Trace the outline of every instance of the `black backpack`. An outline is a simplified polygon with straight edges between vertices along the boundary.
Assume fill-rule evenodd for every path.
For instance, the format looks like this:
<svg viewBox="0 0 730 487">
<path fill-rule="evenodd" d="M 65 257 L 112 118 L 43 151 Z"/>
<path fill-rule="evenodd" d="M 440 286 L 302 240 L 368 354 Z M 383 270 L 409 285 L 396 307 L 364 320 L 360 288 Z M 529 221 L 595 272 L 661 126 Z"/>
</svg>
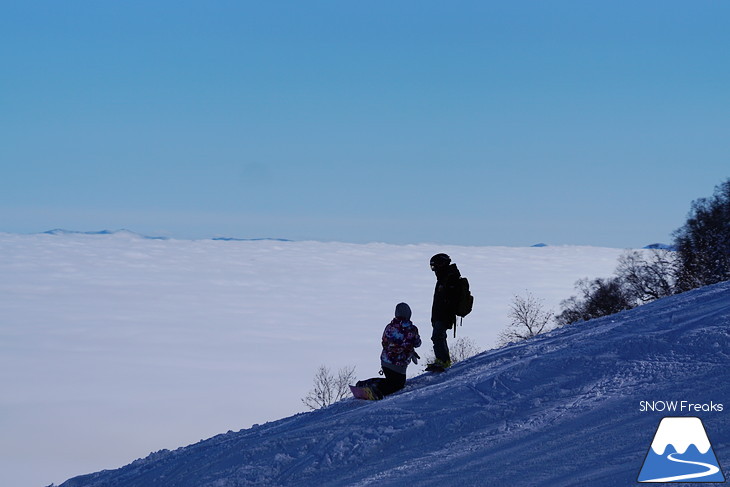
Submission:
<svg viewBox="0 0 730 487">
<path fill-rule="evenodd" d="M 470 291 L 468 279 L 464 277 L 460 277 L 457 284 L 458 298 L 456 305 L 456 315 L 462 318 L 466 316 L 472 311 L 473 307 L 474 298 Z"/>
</svg>

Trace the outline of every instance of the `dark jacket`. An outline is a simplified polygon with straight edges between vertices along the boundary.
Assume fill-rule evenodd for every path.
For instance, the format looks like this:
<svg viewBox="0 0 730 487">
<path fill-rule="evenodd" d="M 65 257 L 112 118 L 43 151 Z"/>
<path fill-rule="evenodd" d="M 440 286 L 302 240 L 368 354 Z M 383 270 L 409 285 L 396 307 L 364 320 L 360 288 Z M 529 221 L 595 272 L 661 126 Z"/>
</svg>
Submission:
<svg viewBox="0 0 730 487">
<path fill-rule="evenodd" d="M 458 282 L 461 276 L 456 264 L 452 264 L 441 270 L 436 271 L 437 282 L 435 288 L 432 309 L 431 322 L 442 322 L 446 324 L 449 329 L 456 323 L 456 308 L 459 297 Z"/>
</svg>

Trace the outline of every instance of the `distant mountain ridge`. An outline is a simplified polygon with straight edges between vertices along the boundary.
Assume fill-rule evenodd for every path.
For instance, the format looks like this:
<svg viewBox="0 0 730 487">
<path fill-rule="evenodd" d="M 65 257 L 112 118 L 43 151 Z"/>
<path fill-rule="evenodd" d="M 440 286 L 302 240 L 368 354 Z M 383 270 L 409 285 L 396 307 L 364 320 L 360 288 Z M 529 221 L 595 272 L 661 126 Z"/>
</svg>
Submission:
<svg viewBox="0 0 730 487">
<path fill-rule="evenodd" d="M 210 240 L 219 241 L 265 241 L 288 242 L 293 242 L 289 239 L 279 238 L 272 238 L 268 237 L 262 238 L 246 238 L 224 237 L 214 237 Z"/>
<path fill-rule="evenodd" d="M 56 235 L 98 235 L 102 236 L 107 235 L 125 235 L 154 240 L 167 240 L 170 238 L 159 236 L 148 236 L 126 229 L 91 231 L 80 231 L 57 228 L 43 232 L 41 234 Z"/>
<path fill-rule="evenodd" d="M 92 231 L 80 231 L 57 228 L 43 232 L 41 234 L 56 235 L 98 235 L 102 236 L 107 235 L 127 235 L 145 239 L 156 240 L 170 240 L 172 237 L 156 236 L 152 236 L 141 234 L 127 229 Z M 224 241 L 270 241 L 289 242 L 292 240 L 280 238 L 270 238 L 266 237 L 260 238 L 248 238 L 226 237 L 212 237 L 205 240 Z"/>
<path fill-rule="evenodd" d="M 643 249 L 651 249 L 662 250 L 675 251 L 677 250 L 676 246 L 667 244 L 659 243 L 654 243 L 643 247 Z"/>
<path fill-rule="evenodd" d="M 125 229 L 92 231 L 80 231 L 57 228 L 40 233 L 51 235 L 126 235 L 135 236 L 139 238 L 154 240 L 169 240 L 175 237 L 157 236 L 151 236 Z M 293 242 L 294 240 L 285 238 L 267 237 L 249 237 L 245 238 L 237 237 L 220 236 L 216 237 L 207 237 L 200 240 L 227 241 L 238 242 L 257 241 Z M 673 251 L 677 249 L 672 245 L 660 243 L 652 243 L 641 248 L 644 249 L 657 249 Z M 541 242 L 536 244 L 530 245 L 530 247 L 537 248 L 549 247 L 551 245 Z"/>
</svg>

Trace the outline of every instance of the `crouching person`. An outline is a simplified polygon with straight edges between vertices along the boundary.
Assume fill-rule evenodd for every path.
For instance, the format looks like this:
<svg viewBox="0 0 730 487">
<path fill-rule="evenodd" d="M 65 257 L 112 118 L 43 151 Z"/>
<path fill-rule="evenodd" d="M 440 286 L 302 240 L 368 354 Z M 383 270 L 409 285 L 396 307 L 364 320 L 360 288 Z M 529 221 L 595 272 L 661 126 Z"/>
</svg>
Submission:
<svg viewBox="0 0 730 487">
<path fill-rule="evenodd" d="M 405 385 L 407 367 L 412 362 L 417 363 L 418 354 L 414 350 L 422 345 L 418 329 L 411 321 L 411 308 L 405 303 L 400 303 L 396 306 L 394 319 L 386 327 L 382 336 L 382 342 L 381 365 L 384 378 L 370 379 L 356 383 L 361 387 L 367 387 L 372 390 L 374 398 L 378 399 L 402 389 Z"/>
</svg>

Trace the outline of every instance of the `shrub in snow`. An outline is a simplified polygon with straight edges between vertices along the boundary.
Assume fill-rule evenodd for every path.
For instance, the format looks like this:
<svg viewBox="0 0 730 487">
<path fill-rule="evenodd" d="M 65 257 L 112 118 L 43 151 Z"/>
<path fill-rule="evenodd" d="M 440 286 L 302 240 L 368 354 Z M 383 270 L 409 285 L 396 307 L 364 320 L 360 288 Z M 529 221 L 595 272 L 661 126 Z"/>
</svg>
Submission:
<svg viewBox="0 0 730 487">
<path fill-rule="evenodd" d="M 344 367 L 339 370 L 337 376 L 332 373 L 328 367 L 323 365 L 318 368 L 314 378 L 314 386 L 302 400 L 303 403 L 312 410 L 322 408 L 349 396 L 350 392 L 349 388 L 349 384 L 355 381 L 355 366 Z"/>
<path fill-rule="evenodd" d="M 460 362 L 478 354 L 483 351 L 477 344 L 475 340 L 467 336 L 459 336 L 456 340 L 449 344 L 449 351 L 452 364 Z M 435 357 L 433 353 L 429 353 L 424 359 L 419 360 L 419 363 L 427 364 L 435 362 Z"/>
<path fill-rule="evenodd" d="M 499 340 L 499 345 L 504 345 L 531 338 L 547 330 L 547 326 L 552 316 L 550 312 L 545 310 L 543 304 L 542 300 L 535 298 L 529 291 L 526 296 L 514 296 L 508 315 L 510 323 L 506 329 L 500 333 Z"/>
</svg>

